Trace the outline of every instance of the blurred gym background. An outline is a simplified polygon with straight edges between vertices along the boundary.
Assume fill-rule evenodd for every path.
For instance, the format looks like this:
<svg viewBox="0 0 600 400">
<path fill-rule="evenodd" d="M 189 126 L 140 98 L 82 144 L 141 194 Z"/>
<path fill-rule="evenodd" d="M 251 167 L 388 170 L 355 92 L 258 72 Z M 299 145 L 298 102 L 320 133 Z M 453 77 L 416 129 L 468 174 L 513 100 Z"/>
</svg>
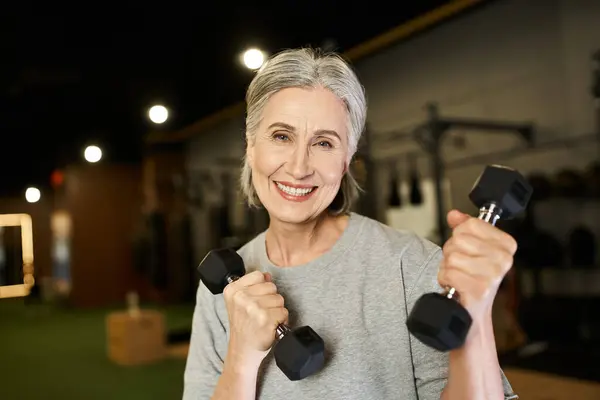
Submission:
<svg viewBox="0 0 600 400">
<path fill-rule="evenodd" d="M 267 227 L 265 212 L 244 207 L 236 186 L 243 152 L 244 90 L 266 55 L 285 48 L 307 45 L 341 52 L 355 64 L 369 98 L 368 128 L 353 167 L 366 192 L 355 210 L 396 227 L 411 230 L 441 244 L 448 233 L 437 217 L 451 207 L 476 212 L 466 196 L 485 164 L 506 164 L 523 172 L 535 187 L 534 198 L 524 216 L 499 225 L 519 239 L 516 263 L 497 297 L 494 315 L 497 343 L 503 367 L 522 399 L 600 399 L 600 257 L 600 2 L 584 0 L 420 1 L 418 6 L 369 2 L 342 5 L 324 1 L 262 5 L 214 4 L 211 10 L 165 4 L 156 8 L 122 3 L 85 13 L 82 7 L 38 4 L 12 5 L 2 11 L 0 95 L 1 156 L 0 207 L 0 398 L 8 400 L 59 399 L 179 399 L 198 279 L 195 267 L 210 248 L 242 244 Z"/>
</svg>

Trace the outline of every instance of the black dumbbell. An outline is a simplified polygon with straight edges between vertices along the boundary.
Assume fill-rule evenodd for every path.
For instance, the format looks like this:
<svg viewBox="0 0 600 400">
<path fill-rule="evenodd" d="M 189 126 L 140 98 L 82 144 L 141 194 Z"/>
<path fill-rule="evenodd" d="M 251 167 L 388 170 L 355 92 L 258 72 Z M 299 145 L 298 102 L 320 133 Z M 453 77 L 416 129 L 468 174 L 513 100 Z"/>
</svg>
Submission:
<svg viewBox="0 0 600 400">
<path fill-rule="evenodd" d="M 293 330 L 284 324 L 279 324 L 276 330 L 277 342 L 274 348 L 274 357 L 279 368 L 290 380 L 294 381 L 303 379 L 320 370 L 324 363 L 324 341 L 310 326 L 303 326 Z M 203 284 L 215 295 L 222 293 L 227 284 L 234 282 L 246 273 L 243 260 L 234 249 L 217 249 L 209 252 L 202 261 L 198 268 Z"/>
<path fill-rule="evenodd" d="M 461 347 L 464 343 L 472 323 L 472 318 L 466 309 L 453 298 L 457 295 L 455 288 L 445 288 L 444 293 L 428 293 L 419 298 L 415 304 L 407 320 L 407 326 L 412 335 L 426 345 L 440 351 L 449 351 Z M 532 187 L 518 171 L 502 166 L 493 165 L 487 166 L 474 185 L 469 195 L 470 200 L 480 209 L 478 218 L 494 225 L 500 219 L 510 219 L 525 210 L 533 192 Z"/>
</svg>

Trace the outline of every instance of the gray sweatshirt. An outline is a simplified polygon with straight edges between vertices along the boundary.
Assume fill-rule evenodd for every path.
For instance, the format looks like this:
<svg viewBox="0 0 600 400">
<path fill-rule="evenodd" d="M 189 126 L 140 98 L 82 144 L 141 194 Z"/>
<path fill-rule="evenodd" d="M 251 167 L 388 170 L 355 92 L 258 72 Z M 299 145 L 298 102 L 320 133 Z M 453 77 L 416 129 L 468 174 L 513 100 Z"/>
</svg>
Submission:
<svg viewBox="0 0 600 400">
<path fill-rule="evenodd" d="M 278 268 L 267 257 L 264 231 L 239 250 L 248 271 L 259 270 L 270 273 L 289 310 L 291 327 L 309 324 L 325 341 L 327 358 L 325 366 L 319 373 L 299 381 L 290 381 L 277 367 L 270 353 L 264 361 L 258 379 L 257 400 L 382 400 L 401 399 L 438 400 L 446 383 L 448 372 L 448 355 L 429 348 L 410 335 L 406 326 L 407 314 L 423 293 L 441 290 L 436 280 L 442 254 L 438 246 L 411 233 L 397 230 L 357 214 L 352 214 L 348 226 L 338 241 L 329 252 L 306 264 L 289 268 Z M 222 369 L 227 350 L 229 333 L 227 313 L 222 295 L 213 296 L 201 283 L 198 291 L 189 353 L 184 376 L 184 400 L 210 399 Z M 503 373 L 505 399 L 517 398 Z"/>
</svg>

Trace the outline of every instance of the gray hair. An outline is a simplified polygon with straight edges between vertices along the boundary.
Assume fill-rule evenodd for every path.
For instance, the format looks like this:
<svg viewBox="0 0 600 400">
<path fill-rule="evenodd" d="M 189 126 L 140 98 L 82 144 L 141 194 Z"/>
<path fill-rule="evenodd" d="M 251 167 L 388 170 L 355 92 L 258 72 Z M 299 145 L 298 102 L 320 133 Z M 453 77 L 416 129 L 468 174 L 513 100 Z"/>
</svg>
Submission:
<svg viewBox="0 0 600 400">
<path fill-rule="evenodd" d="M 355 73 L 345 60 L 335 53 L 327 53 L 308 48 L 302 48 L 283 51 L 273 56 L 260 68 L 250 84 L 246 94 L 246 140 L 249 144 L 254 142 L 257 129 L 261 121 L 263 109 L 272 95 L 285 88 L 323 87 L 329 90 L 345 103 L 348 114 L 348 167 L 356 150 L 365 126 L 367 109 L 365 92 Z M 349 212 L 361 189 L 348 168 L 342 179 L 340 190 L 328 209 L 330 213 L 337 215 Z M 250 206 L 256 206 L 260 203 L 252 182 L 252 171 L 245 155 L 240 180 L 242 192 Z"/>
</svg>

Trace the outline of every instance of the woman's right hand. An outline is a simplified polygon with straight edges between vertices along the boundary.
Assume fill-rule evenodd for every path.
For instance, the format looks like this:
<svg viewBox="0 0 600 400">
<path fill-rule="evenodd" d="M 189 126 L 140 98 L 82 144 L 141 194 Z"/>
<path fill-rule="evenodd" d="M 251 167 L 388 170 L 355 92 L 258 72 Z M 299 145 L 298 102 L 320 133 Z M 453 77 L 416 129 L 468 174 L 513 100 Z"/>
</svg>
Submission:
<svg viewBox="0 0 600 400">
<path fill-rule="evenodd" d="M 224 290 L 223 294 L 229 318 L 230 334 L 228 357 L 234 357 L 235 362 L 260 364 L 275 341 L 277 325 L 288 322 L 288 311 L 284 306 L 284 299 L 277 291 L 275 284 L 271 280 L 270 275 L 259 271 L 254 271 L 227 285 Z"/>
</svg>

